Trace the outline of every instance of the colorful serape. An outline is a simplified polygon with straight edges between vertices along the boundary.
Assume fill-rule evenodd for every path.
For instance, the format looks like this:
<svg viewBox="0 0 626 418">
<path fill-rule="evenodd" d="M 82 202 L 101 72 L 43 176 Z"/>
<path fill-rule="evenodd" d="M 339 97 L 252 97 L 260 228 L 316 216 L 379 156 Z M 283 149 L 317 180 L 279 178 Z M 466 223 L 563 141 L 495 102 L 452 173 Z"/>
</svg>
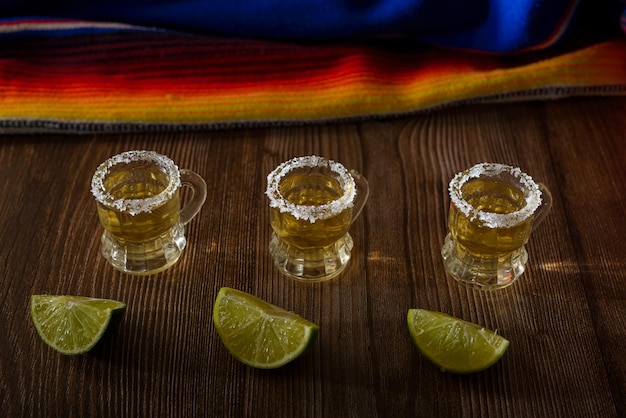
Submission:
<svg viewBox="0 0 626 418">
<path fill-rule="evenodd" d="M 626 37 L 619 37 L 583 48 L 558 54 L 499 56 L 449 50 L 395 39 L 347 43 L 293 43 L 214 37 L 121 24 L 60 19 L 15 19 L 0 23 L 0 132 L 97 132 L 213 128 L 274 124 L 301 123 L 385 117 L 411 114 L 455 104 L 500 100 L 504 101 L 553 98 L 580 95 L 626 95 Z"/>
</svg>

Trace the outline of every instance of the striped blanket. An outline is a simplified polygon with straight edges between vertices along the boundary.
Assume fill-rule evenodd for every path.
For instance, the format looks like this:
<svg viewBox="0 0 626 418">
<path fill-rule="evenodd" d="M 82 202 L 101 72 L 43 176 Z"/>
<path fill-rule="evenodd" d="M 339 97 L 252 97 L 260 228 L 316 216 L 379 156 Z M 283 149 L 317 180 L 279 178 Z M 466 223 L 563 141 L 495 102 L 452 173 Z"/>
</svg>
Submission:
<svg viewBox="0 0 626 418">
<path fill-rule="evenodd" d="M 452 49 L 404 38 L 384 37 L 366 40 L 305 42 L 220 36 L 120 23 L 49 17 L 45 18 L 7 18 L 0 20 L 0 132 L 121 132 L 151 130 L 197 129 L 274 124 L 304 123 L 398 116 L 464 103 L 558 98 L 579 95 L 626 95 L 626 37 L 619 36 L 583 47 L 560 52 L 506 55 L 478 53 L 464 49 Z"/>
</svg>

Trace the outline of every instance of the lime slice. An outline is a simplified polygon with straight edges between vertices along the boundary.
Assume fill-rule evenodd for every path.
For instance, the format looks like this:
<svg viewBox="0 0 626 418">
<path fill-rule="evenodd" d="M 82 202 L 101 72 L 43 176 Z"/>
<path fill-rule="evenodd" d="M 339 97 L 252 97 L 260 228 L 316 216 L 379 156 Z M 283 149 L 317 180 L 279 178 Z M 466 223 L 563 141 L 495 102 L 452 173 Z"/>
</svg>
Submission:
<svg viewBox="0 0 626 418">
<path fill-rule="evenodd" d="M 319 330 L 318 326 L 293 313 L 271 304 L 247 293 L 232 288 L 222 287 L 219 292 L 216 299 L 213 312 L 213 321 L 219 336 L 226 347 L 235 358 L 247 365 L 254 367 L 267 369 L 280 367 L 290 362 L 302 354 L 315 338 Z"/>
<path fill-rule="evenodd" d="M 101 338 L 109 326 L 113 317 L 121 318 L 126 307 L 126 303 L 105 299 L 100 299 L 76 296 L 32 295 L 30 305 L 31 318 L 42 340 L 56 350 L 66 355 L 82 354 L 91 350 Z"/>
<path fill-rule="evenodd" d="M 500 359 L 509 346 L 509 341 L 496 333 L 483 327 L 442 313 L 420 309 L 409 309 L 407 317 L 409 332 L 414 342 L 423 355 L 443 370 L 455 373 L 469 373 L 483 370 L 491 366 Z"/>
</svg>

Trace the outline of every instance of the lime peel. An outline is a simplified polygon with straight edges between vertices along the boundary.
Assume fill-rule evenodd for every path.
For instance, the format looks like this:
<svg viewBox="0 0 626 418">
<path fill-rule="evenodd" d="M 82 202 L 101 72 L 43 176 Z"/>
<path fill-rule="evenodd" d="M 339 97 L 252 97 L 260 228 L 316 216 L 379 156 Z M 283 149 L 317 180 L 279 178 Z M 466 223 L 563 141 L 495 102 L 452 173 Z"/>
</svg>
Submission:
<svg viewBox="0 0 626 418">
<path fill-rule="evenodd" d="M 59 295 L 32 295 L 30 301 L 30 315 L 38 334 L 47 345 L 60 352 L 67 355 L 74 355 L 87 353 L 94 348 L 106 332 L 117 319 L 121 319 L 126 307 L 125 303 L 113 300 L 79 296 Z"/>
<path fill-rule="evenodd" d="M 213 321 L 218 334 L 228 351 L 238 360 L 251 367 L 267 369 L 277 368 L 286 365 L 301 355 L 311 344 L 319 332 L 318 326 L 294 313 L 288 311 L 245 292 L 227 287 L 222 287 L 217 295 L 213 312 Z"/>
<path fill-rule="evenodd" d="M 489 368 L 499 360 L 506 351 L 509 345 L 509 341 L 495 332 L 479 325 L 456 318 L 443 313 L 421 309 L 408 309 L 407 320 L 409 331 L 414 343 L 422 354 L 442 370 L 454 373 L 473 373 Z"/>
</svg>

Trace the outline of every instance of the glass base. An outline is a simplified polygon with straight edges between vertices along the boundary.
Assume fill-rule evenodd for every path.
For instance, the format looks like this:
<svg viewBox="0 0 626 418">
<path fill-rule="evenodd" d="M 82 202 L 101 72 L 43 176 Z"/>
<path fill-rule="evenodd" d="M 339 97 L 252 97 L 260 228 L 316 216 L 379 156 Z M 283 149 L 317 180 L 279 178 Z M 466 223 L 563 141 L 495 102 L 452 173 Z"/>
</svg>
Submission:
<svg viewBox="0 0 626 418">
<path fill-rule="evenodd" d="M 524 246 L 510 253 L 496 257 L 476 257 L 463 250 L 463 248 L 456 244 L 451 235 L 447 234 L 441 253 L 446 271 L 455 279 L 460 282 L 471 287 L 482 290 L 490 290 L 503 288 L 512 284 L 524 272 L 526 263 L 528 258 L 527 252 Z"/>
<path fill-rule="evenodd" d="M 183 225 L 179 224 L 155 239 L 145 242 L 132 242 L 121 240 L 105 230 L 101 237 L 102 247 L 101 253 L 115 269 L 133 275 L 150 275 L 167 269 L 176 263 L 186 245 Z"/>
<path fill-rule="evenodd" d="M 346 267 L 350 259 L 353 246 L 353 241 L 349 233 L 345 235 L 333 244 L 326 247 L 319 247 L 307 249 L 303 249 L 291 246 L 273 233 L 269 246 L 269 250 L 274 260 L 275 264 L 281 272 L 283 274 L 293 279 L 306 282 L 318 282 L 331 279 L 339 275 Z"/>
</svg>

